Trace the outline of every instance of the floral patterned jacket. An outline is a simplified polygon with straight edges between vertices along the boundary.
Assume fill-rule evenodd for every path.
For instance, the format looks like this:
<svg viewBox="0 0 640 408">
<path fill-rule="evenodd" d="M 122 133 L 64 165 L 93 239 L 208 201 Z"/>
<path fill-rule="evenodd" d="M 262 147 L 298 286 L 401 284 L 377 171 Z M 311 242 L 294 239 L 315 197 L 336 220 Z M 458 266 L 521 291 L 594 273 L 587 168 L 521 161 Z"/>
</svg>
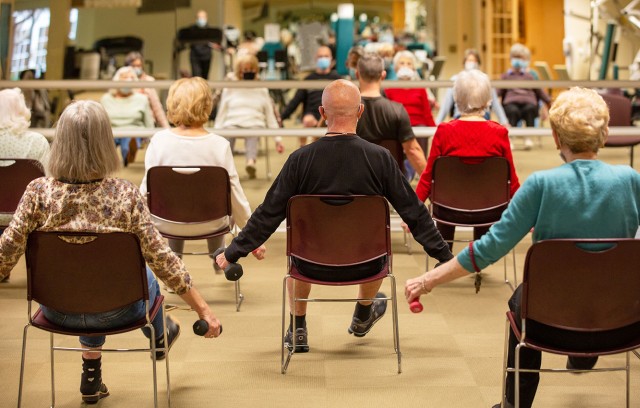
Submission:
<svg viewBox="0 0 640 408">
<path fill-rule="evenodd" d="M 142 253 L 146 262 L 157 277 L 178 294 L 183 294 L 191 288 L 192 282 L 182 260 L 173 253 L 151 221 L 146 202 L 137 186 L 125 180 L 114 178 L 107 178 L 83 184 L 70 184 L 51 178 L 42 177 L 33 181 L 28 185 L 11 222 L 0 238 L 0 278 L 8 275 L 26 249 L 27 238 L 30 232 L 35 230 L 48 231 L 73 231 L 107 233 L 112 232 L 126 232 L 135 234 L 140 241 Z"/>
</svg>

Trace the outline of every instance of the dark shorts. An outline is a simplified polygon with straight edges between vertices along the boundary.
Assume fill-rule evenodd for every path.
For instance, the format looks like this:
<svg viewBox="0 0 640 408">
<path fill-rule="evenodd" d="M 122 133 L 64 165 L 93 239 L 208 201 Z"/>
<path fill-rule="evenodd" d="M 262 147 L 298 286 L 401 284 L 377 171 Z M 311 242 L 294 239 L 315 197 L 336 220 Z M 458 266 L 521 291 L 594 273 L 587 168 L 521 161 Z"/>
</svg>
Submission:
<svg viewBox="0 0 640 408">
<path fill-rule="evenodd" d="M 380 272 L 384 267 L 386 263 L 386 256 L 364 263 L 352 266 L 336 266 L 334 267 L 316 264 L 293 257 L 293 263 L 302 275 L 317 280 L 321 280 L 331 282 L 340 282 L 364 279 L 372 276 Z"/>
</svg>

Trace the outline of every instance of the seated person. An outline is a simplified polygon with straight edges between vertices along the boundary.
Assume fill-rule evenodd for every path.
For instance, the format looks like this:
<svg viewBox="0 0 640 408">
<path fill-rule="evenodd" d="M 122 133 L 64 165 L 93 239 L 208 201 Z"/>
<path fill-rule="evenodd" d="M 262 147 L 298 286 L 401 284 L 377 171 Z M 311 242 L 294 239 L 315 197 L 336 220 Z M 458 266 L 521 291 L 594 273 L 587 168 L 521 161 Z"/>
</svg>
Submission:
<svg viewBox="0 0 640 408">
<path fill-rule="evenodd" d="M 432 115 L 430 102 L 426 88 L 388 88 L 384 90 L 388 99 L 402 104 L 409 115 L 411 126 L 424 126 L 435 127 L 435 123 Z M 393 65 L 397 79 L 402 81 L 419 80 L 420 77 L 416 69 L 417 62 L 413 53 L 409 51 L 399 51 L 395 56 L 393 60 Z"/>
<path fill-rule="evenodd" d="M 29 130 L 30 124 L 31 113 L 26 105 L 25 100 L 19 88 L 5 89 L 0 91 L 0 158 L 9 158 L 32 159 L 39 161 L 42 165 L 43 170 L 46 167 L 49 150 L 49 144 L 46 138 L 41 134 Z M 12 218 L 12 214 L 0 214 L 0 226 L 4 226 L 8 225 Z M 0 166 L 5 166 L 13 163 L 0 160 Z"/>
<path fill-rule="evenodd" d="M 181 260 L 175 256 L 151 221 L 144 198 L 136 187 L 128 181 L 111 177 L 119 168 L 119 159 L 114 145 L 110 122 L 106 112 L 100 104 L 92 101 L 78 101 L 68 106 L 59 118 L 47 168 L 48 177 L 38 178 L 29 184 L 12 221 L 0 238 L 0 277 L 7 276 L 25 251 L 29 233 L 36 230 L 49 231 L 59 230 L 89 232 L 117 231 L 135 234 L 139 239 L 143 256 L 148 265 L 147 276 L 151 304 L 159 293 L 156 276 L 172 289 L 209 324 L 207 339 L 220 335 L 220 323 L 192 283 L 190 276 Z M 141 301 L 121 309 L 97 314 L 68 314 L 43 307 L 43 313 L 48 320 L 71 329 L 108 329 L 124 326 L 145 316 L 145 304 Z M 83 348 L 92 349 L 82 353 L 83 365 L 80 389 L 83 401 L 92 404 L 110 394 L 101 377 L 101 349 L 106 337 L 89 337 L 81 336 L 79 340 Z M 152 323 L 156 334 L 155 347 L 164 347 L 163 317 L 159 312 Z M 180 325 L 167 315 L 168 347 L 171 348 L 180 333 Z M 160 351 L 155 353 L 158 359 L 165 358 L 164 352 Z"/>
<path fill-rule="evenodd" d="M 302 126 L 306 127 L 317 127 L 320 119 L 318 111 L 321 101 L 322 91 L 317 89 L 299 89 L 281 113 L 281 117 L 282 121 L 286 120 L 294 113 L 298 106 L 302 103 L 303 107 Z M 305 77 L 304 81 L 313 80 L 333 80 L 342 78 L 333 68 L 333 55 L 330 48 L 326 46 L 320 46 L 317 50 L 315 55 L 316 63 L 316 67 L 315 71 Z M 307 141 L 306 137 L 299 138 L 300 146 L 304 146 Z"/>
<path fill-rule="evenodd" d="M 222 92 L 215 123 L 215 129 L 276 129 L 280 127 L 276 118 L 274 105 L 267 88 L 224 88 Z M 235 68 L 235 79 L 248 81 L 259 80 L 259 74 L 258 60 L 255 56 L 246 54 L 238 57 Z M 245 137 L 245 154 L 246 170 L 250 179 L 256 179 L 256 162 L 258 154 L 259 136 Z M 280 138 L 275 138 L 276 150 L 281 151 L 283 148 Z M 233 151 L 236 138 L 230 138 L 230 144 Z"/>
<path fill-rule="evenodd" d="M 145 157 L 145 172 L 140 189 L 144 196 L 147 191 L 146 172 L 151 168 L 157 166 L 217 166 L 225 168 L 229 175 L 231 187 L 232 222 L 243 228 L 252 213 L 248 201 L 241 186 L 229 143 L 225 138 L 211 133 L 204 129 L 212 109 L 212 93 L 206 81 L 199 77 L 179 79 L 170 86 L 167 101 L 167 110 L 168 118 L 176 127 L 160 131 L 153 136 L 147 149 Z M 225 219 L 196 226 L 192 225 L 185 226 L 181 224 L 158 219 L 152 215 L 151 219 L 159 230 L 166 233 L 185 236 L 197 236 L 218 231 L 229 225 L 230 220 Z M 208 251 L 213 252 L 224 245 L 224 236 L 207 239 Z M 174 252 L 182 253 L 184 249 L 184 240 L 169 239 L 169 245 Z M 258 245 L 252 250 L 259 249 L 253 253 L 259 260 L 263 257 L 265 248 Z M 222 272 L 213 261 L 217 273 Z"/>
<path fill-rule="evenodd" d="M 141 88 L 136 91 L 144 95 L 148 98 L 150 107 L 156 126 L 159 127 L 168 128 L 169 126 L 164 109 L 161 102 L 157 91 L 153 88 Z M 155 81 L 155 78 L 144 71 L 144 60 L 142 54 L 136 51 L 131 51 L 125 58 L 125 65 L 133 68 L 137 76 L 139 81 L 146 81 L 151 82 Z"/>
<path fill-rule="evenodd" d="M 533 241 L 558 238 L 633 238 L 640 224 L 640 174 L 628 166 L 607 164 L 597 159 L 599 148 L 603 147 L 608 135 L 609 109 L 603 99 L 593 89 L 573 88 L 559 95 L 549 113 L 554 142 L 565 164 L 555 168 L 537 172 L 528 177 L 510 203 L 499 222 L 492 226 L 488 233 L 458 254 L 454 260 L 406 282 L 405 293 L 408 303 L 432 291 L 436 286 L 481 270 L 504 256 L 533 228 Z M 578 349 L 588 342 L 592 348 L 600 344 L 604 349 L 626 343 L 637 336 L 639 328 L 635 326 L 616 330 L 616 334 L 603 336 L 553 328 L 532 322 L 526 329 L 551 342 Z M 539 380 L 539 373 L 521 373 L 520 378 L 520 407 L 531 408 Z M 541 352 L 525 348 L 520 351 L 520 366 L 524 369 L 538 369 L 541 364 Z M 597 359 L 569 357 L 568 367 L 587 369 L 594 367 Z M 506 400 L 511 408 L 515 403 L 514 373 L 507 373 Z M 520 285 L 509 301 L 509 308 L 520 316 L 522 290 Z M 511 332 L 508 354 L 508 365 L 514 368 L 516 338 Z"/>
<path fill-rule="evenodd" d="M 444 100 L 439 110 L 436 120 L 436 124 L 441 124 L 452 111 L 452 118 L 457 120 L 460 116 L 460 112 L 454 101 L 453 95 L 453 91 L 450 87 L 446 92 Z M 485 111 L 485 119 L 489 120 L 492 112 L 495 114 L 499 123 L 505 126 L 510 125 L 503 108 L 499 100 L 495 89 L 491 89 L 491 101 L 490 108 Z M 474 49 L 467 49 L 464 54 L 463 65 L 465 71 L 472 70 L 479 70 L 481 63 L 480 55 L 478 51 Z M 451 79 L 454 82 L 457 76 L 455 74 Z"/>
<path fill-rule="evenodd" d="M 349 81 L 341 79 L 328 84 L 322 95 L 322 104 L 318 111 L 327 124 L 327 135 L 314 143 L 297 150 L 290 155 L 262 203 L 252 215 L 246 226 L 217 259 L 218 265 L 222 268 L 244 256 L 263 243 L 271 236 L 285 218 L 288 200 L 295 195 L 306 194 L 364 195 L 384 195 L 411 228 L 412 234 L 429 254 L 443 263 L 452 257 L 448 247 L 437 231 L 429 214 L 424 206 L 416 197 L 392 156 L 387 149 L 364 140 L 356 135 L 356 124 L 364 109 L 358 88 Z M 386 311 L 386 300 L 358 301 L 348 331 L 358 337 L 365 336 Z M 309 351 L 306 322 L 306 302 L 292 302 L 292 283 L 289 279 L 288 284 L 291 309 L 291 323 L 284 340 L 285 345 L 292 348 L 294 318 L 296 330 L 296 353 Z M 360 285 L 358 298 L 386 297 L 378 292 L 382 280 L 373 282 Z M 325 278 L 335 273 L 335 269 L 299 263 L 301 273 L 314 276 L 320 274 Z M 344 279 L 358 279 L 380 272 L 379 263 L 373 262 L 366 269 L 349 270 Z M 312 285 L 302 282 L 295 282 L 296 298 L 308 298 Z M 332 165 L 327 166 L 328 159 Z"/>
<path fill-rule="evenodd" d="M 504 110 L 508 119 L 510 126 L 516 127 L 521 120 L 524 121 L 527 127 L 533 127 L 535 119 L 538 115 L 540 101 L 544 102 L 548 107 L 552 103 L 548 94 L 543 90 L 539 88 L 533 88 L 529 89 L 523 88 L 503 88 L 499 92 Z M 512 68 L 501 76 L 501 80 L 535 80 L 535 78 L 528 70 L 529 63 L 531 55 L 529 49 L 522 44 L 516 43 L 511 47 L 510 54 Z M 533 142 L 529 139 L 525 139 L 525 149 L 529 149 L 533 146 Z"/>
<path fill-rule="evenodd" d="M 154 121 L 147 96 L 138 92 L 134 92 L 132 84 L 123 84 L 120 88 L 110 90 L 102 96 L 100 102 L 107 112 L 113 128 L 129 129 L 144 128 L 154 128 Z M 135 154 L 137 150 L 137 142 L 129 138 L 115 138 L 115 144 L 120 146 L 123 161 L 125 168 L 131 162 L 135 161 Z M 113 81 L 123 81 L 128 82 L 139 81 L 133 67 L 126 66 L 117 70 L 113 77 Z"/>
<path fill-rule="evenodd" d="M 511 196 L 520 187 L 514 164 L 508 136 L 508 130 L 499 124 L 485 119 L 485 112 L 491 101 L 491 88 L 490 81 L 487 75 L 478 70 L 462 71 L 458 74 L 454 83 L 453 91 L 455 103 L 460 108 L 460 118 L 439 125 L 434 136 L 426 167 L 420 178 L 416 190 L 416 194 L 421 201 L 425 201 L 430 196 L 434 162 L 439 156 L 477 157 L 486 157 L 493 156 L 504 157 L 510 162 L 511 184 Z M 438 229 L 445 240 L 450 241 L 454 238 L 455 226 L 437 223 Z M 489 228 L 477 226 L 474 230 L 474 239 L 479 239 Z M 449 243 L 451 249 L 454 243 Z"/>
</svg>

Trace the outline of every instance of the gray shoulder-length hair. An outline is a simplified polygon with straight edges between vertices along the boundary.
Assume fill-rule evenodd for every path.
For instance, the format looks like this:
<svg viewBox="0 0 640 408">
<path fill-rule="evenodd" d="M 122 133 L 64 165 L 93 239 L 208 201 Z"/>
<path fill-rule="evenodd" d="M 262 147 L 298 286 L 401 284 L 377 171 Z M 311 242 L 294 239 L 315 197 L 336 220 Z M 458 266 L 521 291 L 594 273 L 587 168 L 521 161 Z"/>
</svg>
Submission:
<svg viewBox="0 0 640 408">
<path fill-rule="evenodd" d="M 104 108 L 98 103 L 94 101 L 75 101 L 64 110 L 57 123 L 53 142 L 51 147 L 48 168 L 48 175 L 54 178 L 81 182 L 103 178 L 116 172 L 120 166 L 120 161 L 115 146 L 109 118 Z"/>
<path fill-rule="evenodd" d="M 453 92 L 454 100 L 459 110 L 462 115 L 482 115 L 491 102 L 491 85 L 488 76 L 479 70 L 470 70 L 460 72 L 456 77 L 453 88 Z"/>
</svg>

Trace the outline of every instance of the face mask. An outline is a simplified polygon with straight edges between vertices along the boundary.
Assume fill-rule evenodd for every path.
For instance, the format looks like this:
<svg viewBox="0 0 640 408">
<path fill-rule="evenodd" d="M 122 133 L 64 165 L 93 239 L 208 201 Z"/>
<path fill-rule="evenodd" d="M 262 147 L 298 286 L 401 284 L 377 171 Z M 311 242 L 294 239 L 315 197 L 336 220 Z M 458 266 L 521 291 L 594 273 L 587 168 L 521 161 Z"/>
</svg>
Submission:
<svg viewBox="0 0 640 408">
<path fill-rule="evenodd" d="M 142 68 L 135 68 L 134 71 L 138 77 L 142 76 L 143 72 Z"/>
<path fill-rule="evenodd" d="M 404 80 L 413 79 L 415 76 L 415 71 L 412 69 L 408 67 L 402 67 L 397 71 L 396 76 L 400 79 L 406 79 Z"/>
<path fill-rule="evenodd" d="M 243 72 L 243 76 L 242 74 L 244 80 L 254 80 L 256 76 L 256 73 L 254 72 Z"/>
<path fill-rule="evenodd" d="M 356 74 L 356 69 L 354 68 L 349 68 L 349 74 L 350 78 L 354 80 L 357 79 Z"/>
<path fill-rule="evenodd" d="M 478 63 L 476 62 L 470 61 L 466 61 L 464 65 L 465 70 L 471 70 L 478 69 Z"/>
<path fill-rule="evenodd" d="M 327 57 L 320 57 L 322 58 L 318 58 L 316 63 L 318 68 L 322 70 L 325 70 L 329 68 L 331 63 L 331 58 Z"/>
<path fill-rule="evenodd" d="M 197 19 L 196 23 L 198 27 L 205 27 L 207 24 L 207 20 L 205 19 L 200 18 L 198 19 Z"/>
<path fill-rule="evenodd" d="M 130 95 L 132 92 L 132 88 L 128 87 L 122 87 L 118 89 L 121 94 L 126 95 Z"/>
<path fill-rule="evenodd" d="M 514 69 L 522 69 L 527 67 L 528 65 L 528 61 L 522 59 L 516 58 L 512 58 L 511 60 L 511 64 Z"/>
</svg>

